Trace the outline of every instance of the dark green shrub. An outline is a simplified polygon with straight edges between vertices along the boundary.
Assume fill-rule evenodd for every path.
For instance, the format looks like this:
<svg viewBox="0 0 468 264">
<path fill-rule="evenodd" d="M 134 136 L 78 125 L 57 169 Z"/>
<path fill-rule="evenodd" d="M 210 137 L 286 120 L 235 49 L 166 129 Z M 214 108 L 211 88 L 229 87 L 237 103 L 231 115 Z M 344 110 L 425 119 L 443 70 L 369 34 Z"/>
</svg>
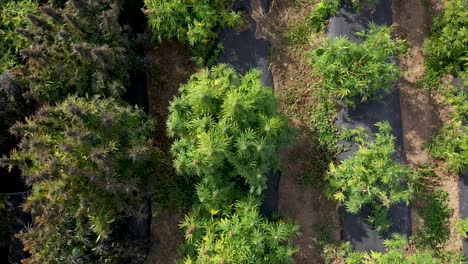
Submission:
<svg viewBox="0 0 468 264">
<path fill-rule="evenodd" d="M 447 0 L 445 10 L 435 17 L 429 39 L 425 41 L 424 45 L 425 63 L 425 68 L 424 81 L 426 86 L 430 88 L 436 88 L 439 83 L 439 78 L 445 74 L 452 74 L 459 75 L 467 71 L 468 59 L 468 28 L 468 4 L 466 0 Z"/>
<path fill-rule="evenodd" d="M 399 77 L 399 70 L 397 65 L 389 60 L 390 57 L 395 56 L 405 48 L 401 40 L 393 40 L 391 34 L 392 28 L 390 27 L 371 25 L 370 29 L 366 32 L 359 32 L 358 35 L 366 39 L 361 43 L 356 43 L 351 41 L 344 37 L 324 41 L 317 49 L 309 53 L 308 56 L 313 69 L 313 73 L 321 77 L 323 88 L 336 98 L 342 100 L 348 104 L 353 105 L 356 98 L 365 101 L 374 96 L 390 91 L 394 83 Z"/>
<path fill-rule="evenodd" d="M 15 31 L 16 28 L 25 27 L 29 23 L 28 15 L 37 15 L 39 12 L 37 0 L 22 0 L 20 1 L 12 1 L 0 2 L 0 69 L 0 73 L 16 65 L 21 62 L 18 53 L 21 49 L 27 46 L 27 41 Z"/>
<path fill-rule="evenodd" d="M 153 38 L 160 42 L 166 39 L 176 39 L 186 44 L 190 47 L 198 62 L 203 63 L 209 54 L 217 35 L 214 29 L 218 27 L 233 26 L 237 25 L 241 23 L 241 17 L 239 13 L 228 10 L 228 5 L 231 1 L 223 0 L 145 0 L 145 12 L 148 16 L 150 28 L 153 30 Z"/>
<path fill-rule="evenodd" d="M 183 263 L 189 264 L 194 263 L 213 264 L 223 263 L 227 264 L 246 263 L 289 263 L 293 254 L 298 250 L 290 244 L 291 237 L 297 236 L 299 227 L 283 220 L 272 222 L 261 217 L 259 213 L 259 200 L 253 197 L 248 197 L 237 202 L 231 209 L 221 212 L 214 211 L 209 212 L 199 208 L 195 210 L 185 218 L 181 225 L 185 231 L 185 235 L 187 242 L 185 247 L 186 255 Z"/>
<path fill-rule="evenodd" d="M 138 244 L 130 243 L 122 233 L 121 226 L 128 216 L 142 217 L 139 208 L 148 184 L 147 180 L 153 166 L 157 166 L 156 153 L 153 148 L 150 137 L 154 128 L 141 110 L 123 106 L 110 99 L 103 100 L 96 98 L 91 100 L 73 97 L 56 106 L 44 106 L 31 118 L 12 127 L 11 132 L 22 137 L 18 150 L 13 151 L 9 158 L 3 158 L 2 163 L 9 166 L 19 166 L 28 185 L 32 186 L 32 191 L 24 206 L 25 211 L 31 212 L 34 225 L 18 235 L 31 255 L 25 263 L 142 263 L 142 255 Z"/>
<path fill-rule="evenodd" d="M 279 103 L 271 89 L 261 84 L 259 71 L 252 71 L 241 77 L 225 65 L 220 65 L 208 70 L 204 70 L 192 76 L 188 83 L 180 88 L 181 96 L 173 100 L 170 106 L 170 113 L 167 124 L 169 136 L 176 138 L 171 150 L 174 156 L 174 166 L 179 174 L 188 175 L 198 175 L 201 179 L 198 188 L 198 196 L 204 204 L 219 208 L 219 206 L 229 204 L 222 200 L 232 195 L 233 185 L 243 181 L 248 184 L 251 193 L 260 194 L 266 187 L 266 171 L 279 167 L 279 160 L 278 147 L 288 142 L 290 135 L 286 118 L 279 113 Z"/>
<path fill-rule="evenodd" d="M 129 69 L 136 69 L 136 58 L 132 52 L 130 39 L 118 22 L 120 7 L 117 0 L 69 0 L 64 9 L 56 9 L 50 6 L 41 6 L 42 12 L 40 16 L 28 15 L 31 22 L 29 26 L 19 31 L 28 41 L 29 46 L 20 52 L 21 56 L 28 62 L 24 74 L 28 78 L 30 90 L 29 96 L 39 101 L 52 102 L 58 102 L 73 94 L 80 96 L 90 95 L 88 96 L 98 95 L 118 97 L 125 91 L 128 80 Z"/>
<path fill-rule="evenodd" d="M 311 29 L 318 33 L 325 29 L 327 20 L 336 15 L 342 3 L 342 0 L 321 0 L 315 7 L 309 16 L 308 23 Z M 353 7 L 359 11 L 364 5 L 363 0 L 352 0 Z M 379 2 L 379 0 L 368 0 L 364 2 L 366 5 L 373 6 Z"/>
<path fill-rule="evenodd" d="M 440 249 L 444 249 L 444 243 L 450 238 L 450 224 L 449 220 L 452 214 L 452 210 L 449 208 L 448 201 L 448 193 L 442 190 L 435 190 L 425 197 L 427 204 L 419 210 L 421 216 L 424 220 L 424 223 L 414 235 L 414 239 L 416 246 L 421 248 Z"/>
<path fill-rule="evenodd" d="M 329 197 L 343 203 L 349 213 L 358 213 L 364 206 L 368 205 L 372 207 L 372 212 L 369 218 L 370 222 L 375 226 L 377 231 L 385 231 L 389 228 L 388 218 L 385 217 L 386 212 L 391 205 L 401 202 L 409 203 L 412 198 L 414 190 L 415 174 L 409 173 L 408 169 L 394 161 L 393 158 L 395 153 L 394 138 L 391 133 L 391 128 L 389 122 L 380 122 L 375 125 L 379 128 L 379 133 L 376 134 L 375 140 L 368 142 L 367 138 L 358 137 L 354 140 L 359 144 L 359 150 L 351 157 L 343 161 L 337 166 L 331 163 L 329 172 L 327 178 L 330 184 L 326 192 Z"/>
</svg>

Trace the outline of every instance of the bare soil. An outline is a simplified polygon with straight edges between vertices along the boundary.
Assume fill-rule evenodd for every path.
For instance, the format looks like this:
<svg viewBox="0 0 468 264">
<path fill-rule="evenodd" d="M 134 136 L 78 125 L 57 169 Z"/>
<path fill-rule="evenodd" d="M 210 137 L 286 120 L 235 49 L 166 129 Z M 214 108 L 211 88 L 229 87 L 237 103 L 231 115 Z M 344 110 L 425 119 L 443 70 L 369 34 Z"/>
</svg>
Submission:
<svg viewBox="0 0 468 264">
<path fill-rule="evenodd" d="M 408 164 L 412 166 L 417 167 L 427 164 L 432 164 L 438 177 L 435 186 L 449 193 L 449 206 L 453 211 L 453 215 L 450 220 L 451 224 L 451 238 L 446 245 L 448 250 L 461 250 L 461 238 L 454 232 L 453 227 L 455 223 L 459 218 L 459 198 L 457 177 L 450 174 L 433 161 L 425 146 L 433 135 L 437 132 L 441 125 L 447 117 L 446 110 L 438 104 L 430 92 L 421 88 L 418 84 L 424 72 L 423 44 L 428 35 L 433 17 L 443 6 L 443 0 L 422 1 L 418 0 L 393 0 L 393 7 L 394 21 L 397 25 L 396 31 L 399 36 L 407 40 L 410 47 L 407 54 L 399 57 L 399 67 L 404 72 L 398 83 L 400 91 L 400 98 L 404 147 Z M 422 222 L 417 210 L 425 201 L 416 201 L 412 208 L 412 227 L 414 233 Z"/>
<path fill-rule="evenodd" d="M 167 137 L 166 130 L 166 122 L 169 112 L 168 108 L 171 100 L 178 95 L 178 90 L 179 86 L 187 81 L 191 74 L 196 71 L 196 67 L 190 60 L 182 45 L 175 42 L 168 42 L 158 45 L 154 45 L 150 46 L 145 49 L 145 57 L 149 103 L 149 116 L 156 121 L 156 133 L 155 137 L 159 146 L 166 154 L 168 158 L 168 164 L 173 164 L 170 160 L 170 147 L 173 141 Z M 169 264 L 176 263 L 179 257 L 178 252 L 180 245 L 184 240 L 184 236 L 178 226 L 186 212 L 173 208 L 163 208 L 154 204 L 151 228 L 151 245 L 147 263 L 156 264 Z M 175 175 L 174 171 L 158 174 L 159 181 L 171 181 L 171 175 Z M 168 169 L 173 169 L 169 165 Z"/>
<path fill-rule="evenodd" d="M 272 1 L 272 6 L 268 15 L 263 14 L 259 7 L 258 1 L 254 1 L 254 19 L 258 22 L 257 37 L 266 37 L 271 41 L 272 47 L 270 68 L 273 74 L 275 92 L 281 102 L 281 111 L 289 117 L 291 126 L 298 132 L 292 147 L 282 150 L 281 177 L 279 189 L 279 213 L 283 216 L 289 217 L 300 225 L 301 235 L 292 242 L 299 247 L 299 251 L 294 257 L 294 264 L 308 263 L 313 264 L 324 263 L 317 243 L 322 232 L 329 232 L 332 239 L 339 241 L 340 233 L 337 206 L 334 202 L 327 200 L 323 194 L 323 173 L 313 162 L 323 154 L 317 151 L 317 137 L 314 133 L 309 118 L 309 111 L 315 104 L 317 99 L 311 86 L 318 81 L 310 75 L 311 69 L 304 59 L 304 52 L 312 48 L 314 43 L 325 36 L 318 36 L 308 44 L 293 46 L 289 45 L 285 36 L 292 26 L 305 20 L 318 1 L 308 1 L 296 7 L 286 0 Z M 332 230 L 322 230 L 319 226 L 329 226 Z"/>
</svg>

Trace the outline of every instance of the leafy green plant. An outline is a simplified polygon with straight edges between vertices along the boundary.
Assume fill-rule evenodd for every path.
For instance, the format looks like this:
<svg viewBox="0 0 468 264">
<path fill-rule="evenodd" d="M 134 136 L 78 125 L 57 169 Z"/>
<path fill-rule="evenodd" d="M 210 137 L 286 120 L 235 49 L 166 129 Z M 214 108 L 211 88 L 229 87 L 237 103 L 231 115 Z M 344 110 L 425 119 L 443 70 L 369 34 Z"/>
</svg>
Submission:
<svg viewBox="0 0 468 264">
<path fill-rule="evenodd" d="M 434 18 L 430 38 L 426 40 L 424 44 L 425 64 L 424 82 L 427 88 L 435 88 L 439 85 L 440 77 L 446 74 L 452 74 L 459 75 L 467 71 L 468 59 L 468 52 L 466 48 L 468 45 L 468 5 L 466 0 L 447 0 L 445 8 L 441 13 Z"/>
<path fill-rule="evenodd" d="M 395 152 L 394 142 L 395 140 L 391 133 L 391 125 L 387 122 L 379 122 L 375 125 L 379 128 L 379 133 L 376 134 L 375 140 L 369 142 L 365 137 L 353 140 L 359 144 L 359 150 L 351 157 L 343 161 L 336 167 L 332 162 L 327 177 L 330 184 L 326 192 L 329 197 L 343 204 L 348 212 L 353 213 L 359 212 L 363 207 L 367 205 L 371 206 L 373 212 L 370 216 L 369 221 L 380 231 L 386 231 L 389 225 L 383 216 L 391 205 L 401 202 L 409 203 L 412 198 L 414 190 L 415 174 L 409 173 L 408 169 L 393 160 Z"/>
<path fill-rule="evenodd" d="M 192 76 L 188 83 L 180 88 L 181 96 L 174 99 L 170 106 L 170 114 L 167 122 L 168 134 L 175 139 L 172 149 L 174 160 L 174 165 L 178 173 L 184 175 L 195 175 L 201 178 L 197 191 L 199 197 L 203 203 L 208 204 L 212 201 L 214 207 L 228 204 L 224 199 L 231 195 L 235 185 L 246 183 L 252 193 L 260 194 L 266 187 L 266 179 L 265 174 L 271 169 L 278 168 L 279 162 L 278 147 L 290 141 L 290 135 L 286 117 L 279 113 L 279 104 L 271 89 L 262 85 L 260 79 L 260 72 L 256 70 L 249 72 L 244 76 L 240 76 L 232 69 L 223 64 L 208 70 L 204 70 Z"/>
<path fill-rule="evenodd" d="M 396 56 L 398 52 L 403 52 L 405 49 L 404 41 L 398 39 L 394 40 L 391 35 L 392 27 L 371 25 L 369 31 L 357 32 L 358 36 L 366 39 L 359 43 L 353 42 L 344 37 L 324 41 L 318 48 L 308 54 L 313 70 L 313 74 L 321 76 L 323 88 L 336 98 L 342 100 L 349 105 L 354 105 L 354 100 L 358 98 L 362 101 L 366 101 L 370 98 L 383 93 L 388 92 L 392 89 L 393 83 L 399 78 L 399 70 L 397 65 L 389 60 L 390 57 Z"/>
<path fill-rule="evenodd" d="M 18 54 L 21 49 L 26 47 L 27 43 L 25 39 L 14 30 L 17 28 L 28 26 L 28 15 L 37 15 L 39 12 L 37 0 L 22 0 L 20 1 L 8 1 L 4 3 L 0 3 L 0 69 L 0 73 L 16 65 L 21 62 Z"/>
<path fill-rule="evenodd" d="M 24 263 L 142 263 L 143 255 L 139 244 L 128 241 L 122 229 L 128 216 L 144 217 L 139 210 L 141 202 L 144 197 L 152 167 L 157 166 L 157 153 L 152 146 L 153 123 L 149 121 L 141 110 L 123 106 L 111 99 L 87 99 L 73 97 L 56 106 L 44 106 L 32 117 L 27 119 L 25 123 L 18 123 L 10 129 L 12 133 L 22 138 L 18 150 L 12 151 L 11 155 L 2 159 L 4 165 L 19 167 L 28 185 L 32 186 L 32 190 L 24 206 L 25 211 L 32 213 L 33 225 L 18 235 L 31 255 Z"/>
<path fill-rule="evenodd" d="M 308 20 L 306 24 L 308 29 L 310 29 L 317 33 L 321 32 L 325 29 L 327 21 L 338 13 L 339 8 L 342 4 L 342 0 L 321 0 L 315 7 L 309 15 Z M 362 0 L 352 0 L 353 7 L 359 11 L 364 5 Z M 373 6 L 379 2 L 379 0 L 369 0 L 364 4 L 368 5 Z"/>
<path fill-rule="evenodd" d="M 166 39 L 176 39 L 188 45 L 192 50 L 192 54 L 194 54 L 199 64 L 204 63 L 209 54 L 217 35 L 214 29 L 217 27 L 234 26 L 241 23 L 241 16 L 239 12 L 229 11 L 228 7 L 229 1 L 224 0 L 145 0 L 145 13 L 147 14 L 149 26 L 153 31 L 153 38 L 160 42 Z"/>
<path fill-rule="evenodd" d="M 25 101 L 22 96 L 23 88 L 21 81 L 17 80 L 11 72 L 6 71 L 0 74 L 0 154 L 7 154 L 16 144 L 16 139 L 8 133 L 9 130 L 12 125 L 26 116 L 32 109 L 27 109 Z"/>
<path fill-rule="evenodd" d="M 28 47 L 20 51 L 21 57 L 28 62 L 22 74 L 28 78 L 30 90 L 27 95 L 42 102 L 58 102 L 64 100 L 68 95 L 89 96 L 97 95 L 119 97 L 125 91 L 129 76 L 129 69 L 138 70 L 137 58 L 134 54 L 129 36 L 118 22 L 120 8 L 118 0 L 69 0 L 63 9 L 58 9 L 45 5 L 41 7 L 41 15 L 28 15 L 31 25 L 17 31 L 27 39 Z"/>
<path fill-rule="evenodd" d="M 385 253 L 372 251 L 370 252 L 353 252 L 351 244 L 348 242 L 344 243 L 338 247 L 334 246 L 329 246 L 326 257 L 327 263 L 366 264 L 435 264 L 451 263 L 452 264 L 460 264 L 464 263 L 464 257 L 459 254 L 460 253 L 451 252 L 442 257 L 437 257 L 435 253 L 429 249 L 425 250 L 420 250 L 414 249 L 409 252 L 407 250 L 410 246 L 404 237 L 395 233 L 391 239 L 385 240 L 386 251 Z"/>
<path fill-rule="evenodd" d="M 341 0 L 323 0 L 317 4 L 309 16 L 308 22 L 312 29 L 316 32 L 320 32 L 324 30 L 326 25 L 326 21 L 337 13 L 341 3 Z"/>
<path fill-rule="evenodd" d="M 421 217 L 424 219 L 424 223 L 414 235 L 413 239 L 415 242 L 417 247 L 423 248 L 442 249 L 444 248 L 444 242 L 447 241 L 450 236 L 450 224 L 449 220 L 452 214 L 452 210 L 448 207 L 448 193 L 442 190 L 436 190 L 425 196 L 427 204 L 423 207 L 420 210 Z"/>
<path fill-rule="evenodd" d="M 463 218 L 459 220 L 458 221 L 455 226 L 455 228 L 456 232 L 462 236 L 462 237 L 467 238 L 468 238 L 468 218 Z"/>
<path fill-rule="evenodd" d="M 201 208 L 196 209 L 184 219 L 180 226 L 185 230 L 185 237 L 187 242 L 185 248 L 186 253 L 183 263 L 189 264 L 194 263 L 206 264 L 213 263 L 233 263 L 289 263 L 297 249 L 291 245 L 291 238 L 298 235 L 299 227 L 287 221 L 280 220 L 272 222 L 261 217 L 259 213 L 259 203 L 257 197 L 247 197 L 237 202 L 231 209 L 222 212 L 214 211 L 208 212 Z"/>
<path fill-rule="evenodd" d="M 468 166 L 468 128 L 466 124 L 468 121 L 468 94 L 463 88 L 460 90 L 452 86 L 449 86 L 439 90 L 443 93 L 445 99 L 444 101 L 445 105 L 449 107 L 451 111 L 451 118 L 441 129 L 437 135 L 435 135 L 428 146 L 431 153 L 434 157 L 445 160 L 448 166 L 448 168 L 456 174 L 464 171 Z"/>
</svg>

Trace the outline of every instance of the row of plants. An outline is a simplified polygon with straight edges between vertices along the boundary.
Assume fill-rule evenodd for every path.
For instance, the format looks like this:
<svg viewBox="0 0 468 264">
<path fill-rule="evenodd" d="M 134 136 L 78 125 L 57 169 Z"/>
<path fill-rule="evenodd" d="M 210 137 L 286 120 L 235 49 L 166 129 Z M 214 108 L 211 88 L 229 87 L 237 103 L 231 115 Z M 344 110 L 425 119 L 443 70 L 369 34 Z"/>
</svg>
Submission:
<svg viewBox="0 0 468 264">
<path fill-rule="evenodd" d="M 468 107 L 468 95 L 466 90 L 468 79 L 468 70 L 467 66 L 468 54 L 466 47 L 468 44 L 468 18 L 466 15 L 468 8 L 466 1 L 460 0 L 450 0 L 446 1 L 444 10 L 435 17 L 434 19 L 429 38 L 424 42 L 425 70 L 423 80 L 423 85 L 427 88 L 435 90 L 440 94 L 442 98 L 441 103 L 445 108 L 449 109 L 450 117 L 440 130 L 438 134 L 434 136 L 428 146 L 429 150 L 434 157 L 445 161 L 449 170 L 456 174 L 462 173 L 467 168 L 468 152 L 468 131 L 466 125 L 468 118 L 466 114 Z M 447 83 L 446 79 L 447 75 L 451 75 L 455 77 L 459 77 L 461 81 L 457 84 Z"/>
<path fill-rule="evenodd" d="M 350 157 L 342 162 L 336 167 L 332 162 L 327 177 L 329 183 L 326 192 L 329 197 L 341 203 L 345 206 L 347 212 L 355 214 L 359 212 L 365 207 L 369 207 L 370 211 L 367 221 L 374 226 L 375 230 L 380 233 L 388 231 L 391 226 L 388 211 L 391 206 L 400 203 L 404 203 L 409 204 L 413 197 L 415 190 L 415 186 L 419 178 L 417 173 L 413 173 L 407 168 L 394 161 L 395 153 L 395 138 L 391 133 L 391 127 L 389 123 L 385 121 L 376 124 L 379 130 L 375 135 L 375 139 L 371 141 L 363 128 L 344 131 L 343 138 L 358 145 L 358 150 Z"/>
<path fill-rule="evenodd" d="M 429 37 L 424 43 L 425 69 L 423 80 L 424 86 L 428 88 L 438 88 L 443 75 L 450 74 L 454 76 L 459 76 L 464 79 L 468 78 L 467 66 L 468 62 L 468 53 L 466 47 L 468 44 L 468 18 L 466 15 L 468 11 L 468 6 L 465 0 L 447 0 L 443 11 L 436 15 L 433 21 Z"/>
<path fill-rule="evenodd" d="M 2 33 L 7 37 L 2 40 L 2 47 L 13 61 L 2 61 L 1 98 L 7 103 L 2 105 L 2 137 L 8 128 L 13 136 L 8 136 L 9 145 L 2 145 L 2 152 L 6 154 L 18 138 L 19 143 L 9 156 L 3 156 L 1 164 L 10 168 L 19 167 L 27 185 L 32 189 L 24 205 L 24 210 L 33 216 L 33 224 L 17 235 L 30 255 L 23 263 L 140 263 L 145 259 L 144 245 L 132 239 L 126 226 L 130 218 L 145 218 L 140 205 L 144 197 L 152 189 L 148 183 L 160 155 L 151 140 L 154 125 L 141 110 L 129 106 L 120 97 L 129 86 L 129 72 L 142 70 L 137 67 L 139 59 L 136 55 L 135 38 L 130 29 L 118 23 L 121 2 L 112 0 L 92 1 L 69 0 L 63 5 L 55 1 L 48 5 L 33 1 L 9 1 L 2 10 L 7 21 L 2 22 Z"/>
<path fill-rule="evenodd" d="M 17 236 L 31 255 L 24 263 L 143 263 L 147 241 L 134 241 L 126 229 L 130 218 L 145 219 L 141 206 L 143 199 L 157 187 L 157 174 L 167 166 L 164 157 L 154 146 L 153 134 L 155 126 L 140 109 L 131 107 L 120 98 L 129 87 L 129 73 L 144 71 L 136 51 L 140 44 L 131 29 L 119 23 L 122 2 L 115 0 L 70 0 L 66 2 L 55 1 L 50 5 L 29 1 L 8 2 L 9 9 L 18 11 L 19 22 L 6 29 L 16 44 L 1 43 L 16 61 L 2 65 L 2 100 L 9 102 L 1 113 L 7 117 L 17 115 L 1 124 L 3 132 L 8 129 L 20 141 L 16 149 L 1 159 L 1 164 L 10 168 L 19 167 L 27 183 L 32 189 L 23 208 L 33 216 L 33 224 Z M 266 173 L 279 165 L 278 147 L 288 143 L 291 135 L 285 117 L 278 113 L 279 105 L 271 90 L 261 84 L 259 71 L 253 71 L 242 77 L 223 64 L 196 74 L 180 89 L 181 95 L 171 103 L 168 125 L 168 134 L 175 138 L 172 150 L 176 170 L 192 184 L 196 184 L 196 193 L 199 201 L 181 224 L 186 233 L 187 242 L 183 249 L 185 263 L 240 263 L 256 261 L 271 263 L 287 263 L 296 250 L 289 240 L 298 233 L 298 227 L 285 219 L 264 217 L 259 210 L 266 184 Z M 194 54 L 205 60 L 209 55 L 204 49 L 216 39 L 215 27 L 239 24 L 239 13 L 227 11 L 227 1 L 144 1 L 149 24 L 155 31 L 154 38 L 159 41 L 174 38 L 194 48 Z M 34 12 L 22 7 L 26 3 L 34 5 Z M 31 113 L 20 111 L 24 103 Z"/>
<path fill-rule="evenodd" d="M 326 261 L 328 263 L 359 264 L 390 264 L 394 263 L 405 264 L 443 264 L 447 263 L 456 264 L 460 264 L 465 263 L 464 259 L 460 256 L 456 254 L 451 254 L 439 257 L 434 256 L 432 250 L 424 250 L 413 248 L 403 236 L 395 234 L 391 238 L 384 241 L 386 252 L 377 252 L 373 251 L 369 252 L 353 252 L 351 244 L 347 241 L 339 246 L 330 246 L 325 249 Z"/>
<path fill-rule="evenodd" d="M 339 139 L 356 144 L 358 148 L 357 152 L 339 164 L 331 163 L 326 178 L 329 184 L 325 189 L 328 197 L 344 205 L 346 210 L 351 213 L 357 213 L 364 208 L 371 209 L 366 220 L 380 233 L 384 233 L 392 226 L 387 212 L 391 205 L 403 202 L 409 204 L 416 195 L 425 195 L 427 202 L 420 211 L 425 223 L 409 240 L 397 235 L 385 242 L 388 252 L 353 252 L 351 244 L 347 242 L 339 246 L 329 244 L 323 248 L 327 263 L 464 263 L 464 257 L 457 252 L 447 251 L 445 247 L 450 235 L 449 219 L 452 213 L 448 206 L 448 195 L 440 190 L 427 192 L 426 183 L 431 181 L 426 169 L 411 169 L 393 161 L 395 154 L 394 138 L 391 134 L 391 126 L 386 122 L 376 123 L 379 130 L 371 140 L 364 128 L 344 129 L 339 133 L 335 132 L 331 141 L 329 135 L 332 130 L 335 110 L 330 110 L 328 118 L 312 119 L 323 141 L 337 143 Z M 342 37 L 331 40 L 325 40 L 318 48 L 306 54 L 313 69 L 313 74 L 320 77 L 324 101 L 319 105 L 330 107 L 330 101 L 337 101 L 349 107 L 355 107 L 357 103 L 381 99 L 383 95 L 392 90 L 393 85 L 399 77 L 400 73 L 397 65 L 389 59 L 407 51 L 404 40 L 392 38 L 392 27 L 380 27 L 371 24 L 368 31 L 356 33 L 361 40 L 358 44 Z M 457 130 L 451 129 L 453 134 L 450 154 L 444 148 L 444 153 L 451 162 L 451 167 L 457 169 L 464 166 L 464 142 L 466 133 L 462 131 L 464 122 L 457 118 Z M 336 13 L 339 5 L 332 1 L 322 1 L 314 12 L 316 18 L 323 17 L 322 21 L 330 14 Z M 451 90 L 457 94 L 449 99 L 454 107 L 462 110 L 466 101 L 464 90 Z M 457 226 L 459 233 L 466 237 L 465 220 L 461 220 Z M 316 31 L 322 31 L 325 24 L 319 24 L 320 19 L 315 19 Z M 439 148 L 443 144 L 440 138 L 436 138 L 434 142 L 438 140 Z M 335 151 L 347 150 L 347 146 L 342 146 Z M 464 111 L 457 111 L 458 116 L 464 117 Z"/>
<path fill-rule="evenodd" d="M 271 89 L 262 85 L 259 71 L 254 70 L 241 77 L 226 65 L 218 65 L 209 70 L 204 70 L 192 76 L 189 82 L 180 88 L 181 96 L 176 98 L 171 102 L 169 118 L 167 122 L 169 135 L 175 139 L 171 150 L 174 157 L 174 165 L 178 173 L 184 177 L 196 177 L 197 181 L 196 190 L 199 202 L 186 217 L 180 226 L 185 229 L 186 245 L 182 248 L 185 256 L 184 263 L 247 263 L 251 262 L 280 263 L 289 262 L 296 249 L 291 244 L 290 239 L 298 233 L 298 227 L 290 222 L 282 219 L 267 219 L 260 214 L 259 208 L 266 185 L 266 173 L 279 167 L 279 147 L 288 143 L 291 134 L 285 117 L 279 113 L 279 104 Z"/>
<path fill-rule="evenodd" d="M 450 119 L 444 125 L 439 132 L 432 140 L 428 146 L 431 153 L 435 158 L 444 160 L 449 170 L 456 174 L 462 173 L 467 168 L 468 152 L 468 133 L 466 125 L 468 118 L 466 114 L 468 107 L 468 95 L 466 90 L 468 79 L 468 70 L 467 65 L 468 55 L 466 47 L 468 44 L 468 35 L 467 31 L 468 23 L 468 18 L 466 15 L 468 8 L 466 1 L 460 0 L 448 0 L 445 5 L 445 9 L 439 14 L 434 19 L 429 38 L 424 42 L 425 68 L 423 83 L 425 87 L 438 91 L 442 96 L 441 104 L 450 110 Z M 444 81 L 446 75 L 451 75 L 460 78 L 461 82 L 453 85 Z"/>
</svg>

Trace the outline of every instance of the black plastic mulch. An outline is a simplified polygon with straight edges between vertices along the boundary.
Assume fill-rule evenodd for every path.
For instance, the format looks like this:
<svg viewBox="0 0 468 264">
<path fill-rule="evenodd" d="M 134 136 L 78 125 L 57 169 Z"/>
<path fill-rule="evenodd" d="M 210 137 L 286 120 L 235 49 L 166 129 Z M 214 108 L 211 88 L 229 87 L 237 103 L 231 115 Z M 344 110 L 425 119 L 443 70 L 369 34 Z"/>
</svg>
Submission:
<svg viewBox="0 0 468 264">
<path fill-rule="evenodd" d="M 377 101 L 358 104 L 355 109 L 346 106 L 342 106 L 337 116 L 336 124 L 338 128 L 343 127 L 354 128 L 362 125 L 372 136 L 378 131 L 374 124 L 379 121 L 387 120 L 392 125 L 392 133 L 396 138 L 396 155 L 395 160 L 401 163 L 405 162 L 402 139 L 401 116 L 398 90 L 395 88 L 390 94 L 385 96 L 381 101 Z M 342 234 L 342 238 L 352 243 L 354 250 L 361 251 L 367 251 L 371 250 L 382 251 L 385 249 L 383 241 L 393 233 L 398 233 L 408 237 L 410 233 L 411 222 L 409 209 L 405 204 L 392 206 L 390 210 L 390 216 L 392 223 L 391 229 L 385 234 L 378 234 L 366 221 L 368 210 L 367 208 L 363 209 L 360 213 L 355 215 L 346 212 L 343 208 L 340 210 L 343 229 Z M 338 36 L 347 36 L 350 40 L 359 41 L 355 34 L 357 32 L 369 28 L 370 23 L 374 23 L 380 25 L 391 25 L 393 20 L 392 8 L 392 0 L 386 0 L 380 1 L 376 6 L 374 10 L 364 9 L 360 11 L 355 11 L 352 7 L 351 0 L 344 0 L 340 9 L 337 15 L 330 19 L 327 32 L 328 37 L 332 39 Z M 338 155 L 338 160 L 345 160 L 357 150 L 357 146 L 353 145 L 351 149 Z"/>
<path fill-rule="evenodd" d="M 238 0 L 233 2 L 232 9 L 240 12 L 245 11 L 248 15 L 248 23 L 252 26 L 244 31 L 237 31 L 231 28 L 226 28 L 220 31 L 219 38 L 224 47 L 219 56 L 218 63 L 224 63 L 236 70 L 240 74 L 244 74 L 253 69 L 259 69 L 262 73 L 261 78 L 264 85 L 269 87 L 273 87 L 273 81 L 272 74 L 268 67 L 269 65 L 269 57 L 271 45 L 269 41 L 263 38 L 257 39 L 255 35 L 256 29 L 256 21 L 251 17 L 252 13 L 252 9 L 251 0 Z M 263 215 L 270 216 L 278 209 L 278 190 L 280 178 L 280 171 L 270 171 L 267 176 L 267 188 L 263 195 L 265 197 L 260 210 Z M 269 9 L 269 0 L 261 0 L 262 11 L 266 14 Z"/>
<path fill-rule="evenodd" d="M 459 175 L 459 204 L 461 217 L 466 218 L 468 218 L 468 169 Z M 464 238 L 462 242 L 463 242 L 463 252 L 465 256 L 468 256 L 468 239 Z"/>
</svg>

